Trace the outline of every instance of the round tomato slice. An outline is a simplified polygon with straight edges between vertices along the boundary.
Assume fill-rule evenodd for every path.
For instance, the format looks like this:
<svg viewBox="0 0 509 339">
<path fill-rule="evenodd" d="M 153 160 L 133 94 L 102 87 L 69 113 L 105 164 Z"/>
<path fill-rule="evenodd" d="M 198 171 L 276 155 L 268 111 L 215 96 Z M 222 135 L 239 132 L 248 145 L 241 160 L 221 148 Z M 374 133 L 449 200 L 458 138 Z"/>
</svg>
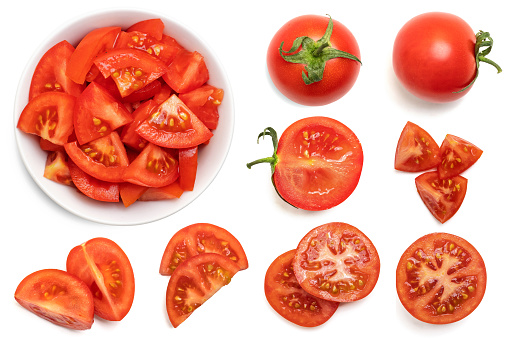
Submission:
<svg viewBox="0 0 509 339">
<path fill-rule="evenodd" d="M 423 129 L 419 126 L 411 122 L 407 122 L 400 136 L 397 146 L 395 158 L 395 169 L 408 172 L 418 172 L 436 168 L 440 162 L 440 158 L 439 156 L 440 150 L 438 145 L 434 139 Z"/>
<path fill-rule="evenodd" d="M 439 178 L 443 179 L 455 176 L 462 173 L 473 165 L 479 159 L 483 152 L 481 149 L 469 142 L 463 139 L 453 135 L 447 134 L 440 148 L 440 154 L 442 161 L 438 169 Z"/>
<path fill-rule="evenodd" d="M 454 235 L 445 233 L 432 233 L 422 237 L 409 246 L 401 257 L 396 270 L 396 285 L 398 296 L 405 309 L 414 317 L 424 322 L 434 324 L 445 324 L 458 321 L 466 317 L 480 304 L 485 292 L 487 275 L 484 262 L 478 251 L 466 240 Z"/>
<path fill-rule="evenodd" d="M 68 169 L 72 182 L 80 192 L 95 200 L 107 202 L 119 202 L 119 184 L 99 180 L 89 175 L 83 171 L 70 159 L 68 162 Z"/>
<path fill-rule="evenodd" d="M 176 328 L 194 312 L 199 307 L 217 292 L 221 288 L 230 283 L 231 279 L 239 270 L 239 266 L 225 256 L 214 253 L 203 253 L 187 260 L 176 268 L 169 281 L 166 294 L 166 306 L 169 319 L 173 326 Z"/>
<path fill-rule="evenodd" d="M 171 275 L 180 264 L 186 260 L 201 253 L 215 253 L 223 255 L 238 265 L 241 270 L 248 268 L 248 260 L 243 248 L 239 241 L 229 232 L 225 229 L 215 225 L 207 223 L 196 223 L 183 228 L 173 235 L 166 247 L 161 261 L 159 273 L 163 275 Z"/>
<path fill-rule="evenodd" d="M 361 299 L 367 296 L 374 288 L 378 279 L 380 268 L 380 261 L 376 248 L 367 236 L 355 227 L 345 223 L 334 222 L 319 226 L 310 231 L 300 242 L 297 248 L 293 267 L 297 280 L 302 288 L 310 294 L 323 299 L 338 302 L 349 302 Z"/>
<path fill-rule="evenodd" d="M 78 278 L 71 274 L 61 270 L 53 269 L 44 269 L 30 274 L 21 281 L 16 290 L 14 296 L 17 302 L 22 306 L 40 317 L 53 323 L 70 329 L 83 330 L 90 329 L 94 321 L 94 305 L 92 293 L 86 284 Z"/>
<path fill-rule="evenodd" d="M 295 276 L 293 269 L 293 263 L 296 250 L 291 250 L 277 257 L 269 267 L 266 273 L 264 286 L 266 299 L 276 312 L 289 321 L 295 324 L 306 327 L 316 327 L 326 322 L 334 314 L 338 307 L 339 303 L 318 298 L 306 292 L 299 284 Z"/>
<path fill-rule="evenodd" d="M 136 128 L 136 132 L 145 139 L 159 146 L 169 148 L 187 148 L 197 146 L 209 140 L 214 135 L 176 95 L 173 95 L 160 105 L 156 111 Z"/>
<path fill-rule="evenodd" d="M 72 249 L 68 255 L 66 265 L 67 271 L 85 282 L 92 292 L 94 305 L 95 314 L 104 319 L 114 321 L 122 320 L 128 313 L 133 303 L 135 288 L 134 274 L 129 259 L 122 249 L 114 241 L 104 238 L 94 238 Z"/>
<path fill-rule="evenodd" d="M 331 208 L 339 204 L 348 198 L 357 186 L 361 174 L 363 162 L 363 153 L 361 145 L 354 133 L 345 125 L 331 118 L 323 117 L 312 117 L 302 119 L 294 123 L 285 130 L 278 142 L 276 132 L 268 126 L 259 136 L 271 135 L 275 149 L 272 157 L 261 159 L 247 164 L 249 169 L 255 164 L 265 162 L 271 164 L 272 168 L 274 186 L 281 197 L 287 202 L 295 207 L 307 210 L 323 210 Z"/>
<path fill-rule="evenodd" d="M 416 187 L 419 195 L 426 206 L 436 219 L 443 223 L 450 219 L 459 209 L 463 201 L 466 194 L 468 180 L 461 176 L 457 176 L 446 179 L 440 179 L 437 171 L 420 174 L 415 180 Z"/>
</svg>

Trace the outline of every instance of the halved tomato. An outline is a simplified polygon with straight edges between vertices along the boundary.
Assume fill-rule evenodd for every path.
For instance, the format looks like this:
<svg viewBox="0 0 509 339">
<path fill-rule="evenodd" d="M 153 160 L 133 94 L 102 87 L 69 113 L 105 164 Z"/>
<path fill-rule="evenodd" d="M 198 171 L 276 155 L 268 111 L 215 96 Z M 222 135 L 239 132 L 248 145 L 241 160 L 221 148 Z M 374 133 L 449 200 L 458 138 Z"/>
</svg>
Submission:
<svg viewBox="0 0 509 339">
<path fill-rule="evenodd" d="M 338 307 L 339 303 L 318 298 L 306 292 L 299 284 L 295 276 L 293 269 L 293 263 L 296 250 L 291 250 L 276 258 L 269 267 L 266 273 L 264 286 L 266 299 L 276 312 L 289 321 L 300 326 L 309 327 L 315 327 L 323 324 L 334 314 Z"/>
<path fill-rule="evenodd" d="M 70 186 L 72 181 L 70 172 L 67 164 L 65 151 L 61 150 L 57 150 L 48 153 L 48 155 L 43 176 L 48 179 L 58 183 Z"/>
<path fill-rule="evenodd" d="M 444 179 L 456 176 L 460 174 L 472 166 L 479 159 L 483 152 L 482 150 L 473 144 L 463 139 L 453 135 L 447 134 L 440 148 L 440 154 L 442 162 L 438 168 L 439 178 Z"/>
<path fill-rule="evenodd" d="M 137 22 L 129 27 L 126 31 L 129 32 L 137 31 L 145 33 L 150 35 L 158 40 L 162 39 L 164 29 L 164 25 L 163 21 L 159 18 L 155 18 L 153 19 L 149 19 Z"/>
<path fill-rule="evenodd" d="M 159 146 L 169 148 L 187 148 L 196 146 L 205 142 L 211 138 L 213 134 L 176 95 L 172 95 L 169 99 L 162 103 L 154 113 L 137 127 L 136 132 L 145 139 Z"/>
<path fill-rule="evenodd" d="M 196 145 L 195 147 L 184 149 L 179 149 L 179 166 L 180 184 L 181 188 L 185 191 L 193 191 L 196 178 L 198 162 L 198 148 Z"/>
<path fill-rule="evenodd" d="M 395 159 L 395 169 L 397 170 L 409 172 L 418 172 L 436 168 L 440 162 L 440 150 L 438 145 L 434 139 L 423 129 L 419 126 L 409 121 L 405 126 L 401 134 L 397 145 Z"/>
<path fill-rule="evenodd" d="M 180 186 L 178 180 L 168 185 L 163 187 L 150 187 L 137 199 L 140 201 L 156 201 L 165 200 L 176 199 L 180 198 L 183 193 L 183 191 Z"/>
<path fill-rule="evenodd" d="M 32 99 L 25 107 L 21 113 L 16 127 L 26 133 L 37 135 L 57 145 L 64 145 L 73 131 L 73 112 L 76 99 L 73 95 L 61 92 L 45 92 Z"/>
<path fill-rule="evenodd" d="M 211 297 L 221 288 L 230 283 L 231 279 L 239 270 L 239 266 L 225 256 L 214 253 L 203 253 L 187 260 L 177 267 L 173 273 L 169 281 L 166 294 L 166 306 L 169 319 L 173 326 L 176 328 L 194 312 L 198 308 Z"/>
<path fill-rule="evenodd" d="M 196 223 L 183 228 L 173 235 L 166 247 L 161 262 L 159 272 L 163 275 L 171 275 L 179 265 L 186 260 L 201 253 L 214 253 L 221 254 L 237 264 L 241 270 L 248 268 L 248 261 L 243 248 L 239 241 L 229 232 L 225 229 L 215 225 L 207 223 Z"/>
<path fill-rule="evenodd" d="M 472 313 L 482 300 L 485 292 L 487 275 L 484 261 L 476 248 L 463 238 L 447 233 L 433 233 L 421 237 L 408 247 L 401 257 L 396 270 L 396 286 L 399 299 L 406 310 L 414 317 L 424 322 L 434 324 L 445 324 L 459 321 Z"/>
<path fill-rule="evenodd" d="M 117 132 L 114 131 L 107 135 L 83 145 L 79 145 L 76 141 L 74 142 L 65 144 L 65 149 L 70 158 L 79 168 L 88 174 L 100 180 L 110 182 L 123 182 L 123 173 L 129 164 L 126 151 Z"/>
<path fill-rule="evenodd" d="M 207 84 L 204 85 L 187 93 L 182 93 L 179 97 L 189 108 L 208 128 L 212 130 L 217 128 L 219 117 L 218 108 L 222 101 L 224 94 L 223 90 Z"/>
<path fill-rule="evenodd" d="M 444 223 L 452 217 L 459 209 L 463 201 L 466 194 L 468 180 L 461 176 L 457 176 L 446 179 L 440 179 L 437 171 L 420 174 L 415 180 L 415 182 L 418 193 L 424 203 L 433 216 L 442 223 Z"/>
<path fill-rule="evenodd" d="M 22 306 L 40 317 L 53 323 L 70 329 L 83 330 L 90 329 L 94 321 L 94 306 L 92 293 L 87 285 L 78 278 L 67 272 L 55 269 L 43 269 L 30 274 L 21 281 L 16 290 L 14 296 L 17 302 Z"/>
<path fill-rule="evenodd" d="M 173 90 L 179 93 L 185 93 L 193 90 L 205 84 L 209 79 L 209 73 L 203 57 L 198 51 L 191 52 L 186 50 L 181 50 L 168 67 L 168 72 L 163 77 L 163 78 Z"/>
<path fill-rule="evenodd" d="M 134 300 L 135 286 L 134 274 L 129 260 L 126 254 L 116 243 L 109 239 L 105 238 L 95 238 L 73 248 L 68 255 L 66 265 L 67 271 L 85 282 L 92 292 L 93 296 L 94 308 L 95 314 L 104 319 L 114 321 L 122 320 L 126 316 L 130 309 Z"/>
<path fill-rule="evenodd" d="M 94 178 L 83 171 L 69 159 L 68 164 L 69 172 L 73 183 L 80 192 L 92 199 L 107 202 L 119 202 L 119 184 L 104 181 Z"/>
<path fill-rule="evenodd" d="M 316 227 L 303 237 L 297 248 L 293 266 L 296 279 L 305 291 L 319 298 L 337 302 L 350 302 L 364 298 L 372 291 L 377 282 L 380 269 L 380 260 L 376 248 L 367 236 L 355 227 L 345 223 L 333 222 Z"/>
</svg>

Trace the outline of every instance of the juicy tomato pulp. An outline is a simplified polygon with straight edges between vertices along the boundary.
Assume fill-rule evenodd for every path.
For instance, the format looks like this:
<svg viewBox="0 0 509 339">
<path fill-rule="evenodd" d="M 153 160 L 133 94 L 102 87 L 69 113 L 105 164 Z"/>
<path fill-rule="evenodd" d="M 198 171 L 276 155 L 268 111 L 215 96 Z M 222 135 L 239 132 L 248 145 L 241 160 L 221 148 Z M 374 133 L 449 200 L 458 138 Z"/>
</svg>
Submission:
<svg viewBox="0 0 509 339">
<path fill-rule="evenodd" d="M 105 238 L 94 238 L 72 249 L 67 258 L 66 268 L 68 272 L 83 280 L 90 289 L 93 295 L 95 314 L 102 318 L 107 320 L 118 321 L 124 318 L 129 311 L 133 303 L 135 287 L 134 274 L 129 259 L 122 249 L 114 242 Z"/>
<path fill-rule="evenodd" d="M 395 169 L 408 172 L 418 172 L 436 168 L 440 162 L 440 150 L 438 145 L 434 139 L 423 129 L 419 126 L 411 122 L 407 122 L 402 132 L 397 145 L 395 160 Z"/>
<path fill-rule="evenodd" d="M 481 149 L 469 142 L 461 138 L 448 134 L 445 138 L 440 148 L 440 153 L 442 161 L 438 169 L 439 176 L 443 179 L 456 176 L 472 166 L 479 159 L 483 152 Z"/>
<path fill-rule="evenodd" d="M 173 326 L 176 328 L 194 312 L 199 307 L 217 292 L 222 287 L 229 284 L 233 276 L 240 270 L 239 266 L 225 256 L 214 253 L 203 253 L 190 258 L 177 267 L 173 273 L 169 281 L 166 294 L 166 306 L 169 319 Z"/>
<path fill-rule="evenodd" d="M 223 228 L 212 224 L 204 223 L 197 223 L 183 228 L 173 235 L 166 247 L 161 262 L 159 272 L 163 275 L 171 275 L 180 264 L 186 260 L 201 253 L 214 253 L 221 254 L 237 264 L 241 270 L 248 268 L 248 261 L 243 248 L 239 241 L 229 232 Z"/>
<path fill-rule="evenodd" d="M 416 241 L 403 253 L 397 267 L 396 276 L 396 284 L 398 296 L 405 309 L 414 317 L 424 322 L 435 324 L 443 324 L 455 322 L 469 315 L 478 306 L 482 299 L 486 288 L 486 271 L 484 261 L 476 249 L 467 241 L 457 236 L 445 233 L 434 233 L 423 236 Z"/>
<path fill-rule="evenodd" d="M 436 219 L 443 223 L 450 219 L 459 209 L 465 197 L 467 189 L 467 179 L 461 176 L 457 176 L 446 179 L 440 179 L 437 171 L 420 174 L 415 180 L 418 193 L 425 205 Z"/>
<path fill-rule="evenodd" d="M 299 243 L 295 257 L 293 269 L 298 282 L 305 291 L 319 298 L 337 302 L 348 302 L 358 300 L 368 295 L 374 288 L 378 279 L 380 268 L 380 260 L 375 247 L 368 237 L 355 227 L 345 223 L 329 223 L 317 227 L 309 232 Z"/>
<path fill-rule="evenodd" d="M 44 269 L 33 273 L 24 278 L 17 287 L 14 296 L 17 302 L 22 306 L 40 317 L 49 321 L 57 325 L 72 329 L 81 330 L 90 329 L 94 321 L 94 305 L 92 293 L 86 284 L 78 278 L 67 272 L 55 269 Z"/>
<path fill-rule="evenodd" d="M 306 327 L 313 327 L 318 326 L 326 322 L 334 314 L 338 307 L 339 303 L 318 298 L 306 292 L 299 284 L 294 274 L 293 265 L 296 250 L 291 250 L 277 257 L 269 267 L 266 273 L 264 286 L 266 299 L 276 312 L 289 321 L 298 325 Z"/>
</svg>

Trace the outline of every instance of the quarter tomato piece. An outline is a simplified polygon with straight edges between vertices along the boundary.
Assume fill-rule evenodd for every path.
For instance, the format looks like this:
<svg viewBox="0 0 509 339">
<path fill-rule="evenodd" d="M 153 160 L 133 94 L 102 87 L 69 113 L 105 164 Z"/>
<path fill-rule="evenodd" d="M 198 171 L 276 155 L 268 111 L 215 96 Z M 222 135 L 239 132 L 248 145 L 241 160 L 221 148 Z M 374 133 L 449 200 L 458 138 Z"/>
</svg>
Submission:
<svg viewBox="0 0 509 339">
<path fill-rule="evenodd" d="M 196 146 L 209 140 L 214 135 L 176 95 L 173 95 L 160 105 L 156 111 L 136 128 L 136 132 L 142 137 L 152 143 L 167 148 L 187 148 Z"/>
<path fill-rule="evenodd" d="M 70 186 L 72 181 L 70 172 L 67 164 L 65 151 L 61 150 L 57 150 L 49 153 L 46 162 L 44 173 L 44 177 L 53 181 L 61 184 Z"/>
<path fill-rule="evenodd" d="M 213 130 L 217 128 L 219 117 L 218 108 L 222 101 L 224 94 L 223 90 L 207 84 L 206 84 L 190 92 L 180 94 L 179 97 L 184 103 L 209 129 Z"/>
<path fill-rule="evenodd" d="M 350 302 L 364 298 L 372 291 L 377 282 L 380 269 L 380 260 L 376 248 L 367 236 L 355 227 L 348 224 L 335 222 L 319 226 L 310 231 L 300 242 L 297 248 L 293 265 L 295 276 L 301 287 L 307 292 L 316 297 L 336 302 Z"/>
<path fill-rule="evenodd" d="M 114 321 L 120 321 L 126 316 L 132 306 L 135 290 L 135 285 L 134 274 L 129 259 L 123 250 L 114 242 L 106 238 L 95 238 L 73 248 L 68 255 L 66 265 L 67 271 L 83 281 L 90 289 L 93 295 L 94 311 L 96 315 L 104 319 Z"/>
<path fill-rule="evenodd" d="M 158 106 L 153 100 L 148 100 L 142 104 L 132 113 L 133 121 L 127 125 L 122 129 L 121 138 L 123 143 L 128 146 L 138 151 L 142 151 L 148 143 L 144 138 L 140 137 L 138 133 L 136 133 L 136 129 L 144 120 L 148 118 L 151 114 Z"/>
<path fill-rule="evenodd" d="M 16 127 L 26 133 L 37 135 L 50 142 L 57 145 L 64 145 L 73 131 L 73 112 L 76 99 L 73 95 L 60 92 L 45 92 L 32 99 L 25 107 L 21 113 Z"/>
<path fill-rule="evenodd" d="M 167 84 L 177 93 L 185 93 L 193 90 L 205 84 L 209 79 L 209 73 L 203 57 L 198 51 L 191 52 L 186 50 L 181 50 L 168 67 L 168 72 L 163 77 Z"/>
<path fill-rule="evenodd" d="M 121 32 L 114 48 L 131 48 L 143 51 L 151 55 L 156 57 L 166 65 L 169 65 L 175 58 L 182 49 L 179 45 L 172 43 L 168 44 L 163 41 L 156 39 L 150 35 L 139 31 L 131 31 L 127 32 Z"/>
<path fill-rule="evenodd" d="M 163 275 L 172 275 L 178 266 L 190 258 L 202 253 L 216 253 L 224 256 L 237 264 L 241 270 L 248 268 L 248 261 L 243 248 L 239 241 L 229 232 L 223 228 L 209 223 L 196 223 L 183 228 L 173 235 L 166 247 L 161 262 L 159 272 Z"/>
<path fill-rule="evenodd" d="M 108 182 L 97 179 L 89 175 L 83 171 L 69 159 L 68 164 L 69 172 L 72 182 L 81 193 L 94 200 L 106 202 L 119 202 L 119 184 L 117 183 Z"/>
<path fill-rule="evenodd" d="M 198 162 L 198 148 L 196 145 L 195 147 L 184 149 L 179 149 L 179 174 L 180 180 L 179 180 L 181 188 L 185 191 L 193 191 L 196 177 Z"/>
<path fill-rule="evenodd" d="M 440 179 L 437 171 L 422 174 L 415 179 L 415 183 L 417 188 L 418 193 L 424 203 L 433 216 L 442 223 L 444 223 L 452 217 L 459 209 L 463 201 L 466 194 L 468 180 L 461 176 L 457 176 L 446 179 Z"/>
<path fill-rule="evenodd" d="M 300 326 L 309 327 L 315 327 L 323 324 L 334 314 L 338 307 L 339 303 L 318 298 L 306 292 L 299 284 L 295 276 L 293 269 L 293 263 L 296 250 L 291 250 L 277 257 L 269 267 L 266 273 L 264 286 L 266 299 L 276 312 L 289 321 Z"/>
<path fill-rule="evenodd" d="M 198 308 L 224 286 L 230 283 L 231 279 L 239 270 L 239 266 L 224 256 L 216 253 L 205 253 L 193 257 L 187 260 L 178 267 L 173 273 L 169 281 L 166 294 L 166 306 L 169 319 L 173 326 L 176 328 L 194 312 Z"/>
<path fill-rule="evenodd" d="M 312 117 L 302 119 L 294 123 L 285 130 L 278 142 L 276 132 L 270 127 L 266 128 L 259 136 L 270 135 L 275 149 L 272 157 L 260 159 L 247 164 L 248 168 L 259 163 L 270 163 L 272 168 L 272 177 L 273 183 L 279 195 L 287 202 L 295 207 L 307 210 L 323 210 L 331 208 L 339 204 L 349 197 L 356 187 L 360 178 L 363 162 L 363 153 L 361 145 L 354 133 L 346 126 L 338 121 L 325 117 Z"/>
<path fill-rule="evenodd" d="M 395 169 L 408 172 L 418 172 L 436 168 L 440 162 L 440 150 L 438 145 L 434 139 L 423 129 L 419 126 L 411 122 L 407 122 L 400 136 L 396 150 L 395 161 Z"/>
<path fill-rule="evenodd" d="M 459 175 L 472 166 L 479 159 L 483 152 L 480 148 L 465 140 L 456 136 L 447 134 L 440 148 L 440 154 L 442 161 L 438 168 L 439 178 L 444 179 Z"/>
<path fill-rule="evenodd" d="M 137 22 L 129 27 L 125 32 L 135 32 L 137 31 L 142 32 L 151 36 L 158 40 L 161 40 L 163 36 L 164 24 L 162 20 L 158 18 L 149 19 Z"/>
<path fill-rule="evenodd" d="M 424 322 L 434 324 L 444 324 L 456 322 L 471 314 L 480 303 L 485 293 L 487 275 L 484 261 L 476 248 L 463 238 L 447 233 L 433 233 L 421 237 L 408 247 L 401 257 L 396 270 L 396 285 L 398 296 L 403 306 L 413 317 Z"/>
</svg>

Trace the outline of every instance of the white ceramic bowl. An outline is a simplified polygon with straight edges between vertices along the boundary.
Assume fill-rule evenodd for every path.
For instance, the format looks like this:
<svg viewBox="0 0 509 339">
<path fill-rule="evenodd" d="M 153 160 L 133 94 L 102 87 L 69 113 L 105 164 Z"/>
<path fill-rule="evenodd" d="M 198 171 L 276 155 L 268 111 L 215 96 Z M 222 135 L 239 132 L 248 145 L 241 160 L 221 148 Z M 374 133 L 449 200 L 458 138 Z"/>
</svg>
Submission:
<svg viewBox="0 0 509 339">
<path fill-rule="evenodd" d="M 22 74 L 16 96 L 14 111 L 15 133 L 20 154 L 28 171 L 36 183 L 49 197 L 66 210 L 88 220 L 111 225 L 135 225 L 155 221 L 168 216 L 187 206 L 209 186 L 220 170 L 225 160 L 232 140 L 234 123 L 234 108 L 231 88 L 225 71 L 210 47 L 192 31 L 174 19 L 158 13 L 148 11 L 124 9 L 116 10 L 111 9 L 86 14 L 69 21 L 53 33 L 35 52 Z M 91 30 L 100 27 L 118 25 L 125 29 L 136 22 L 153 18 L 159 18 L 165 23 L 165 33 L 173 37 L 186 49 L 198 51 L 203 55 L 210 74 L 209 84 L 224 89 L 224 100 L 219 108 L 220 120 L 209 145 L 200 150 L 197 177 L 193 192 L 184 192 L 180 199 L 146 202 L 137 202 L 126 208 L 120 203 L 108 203 L 95 201 L 79 193 L 73 188 L 53 182 L 43 177 L 47 153 L 41 150 L 37 137 L 23 133 L 15 127 L 20 114 L 27 103 L 30 83 L 33 72 L 42 55 L 55 44 L 65 39 L 75 46 Z"/>
</svg>

